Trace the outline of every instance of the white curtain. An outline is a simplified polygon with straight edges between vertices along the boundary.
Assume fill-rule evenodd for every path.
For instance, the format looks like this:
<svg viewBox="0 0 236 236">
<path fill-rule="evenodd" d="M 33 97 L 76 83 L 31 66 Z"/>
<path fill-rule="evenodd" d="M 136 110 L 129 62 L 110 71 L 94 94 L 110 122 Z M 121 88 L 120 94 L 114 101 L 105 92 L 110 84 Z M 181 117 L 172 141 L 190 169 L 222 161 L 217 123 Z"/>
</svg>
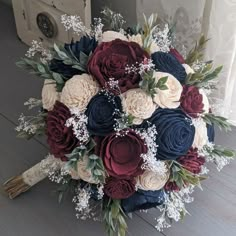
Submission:
<svg viewBox="0 0 236 236">
<path fill-rule="evenodd" d="M 212 95 L 212 102 L 218 114 L 228 117 L 233 124 L 236 125 L 236 0 L 137 0 L 136 4 L 138 21 L 142 21 L 142 16 L 144 12 L 147 15 L 157 12 L 160 18 L 170 23 L 176 22 L 176 38 L 179 43 L 177 46 L 181 51 L 181 46 L 184 45 L 187 49 L 187 50 L 191 48 L 202 33 L 211 39 L 208 43 L 206 50 L 206 59 L 213 59 L 216 65 L 223 65 L 224 67 L 223 71 L 220 76 L 218 89 L 219 90 Z"/>
</svg>

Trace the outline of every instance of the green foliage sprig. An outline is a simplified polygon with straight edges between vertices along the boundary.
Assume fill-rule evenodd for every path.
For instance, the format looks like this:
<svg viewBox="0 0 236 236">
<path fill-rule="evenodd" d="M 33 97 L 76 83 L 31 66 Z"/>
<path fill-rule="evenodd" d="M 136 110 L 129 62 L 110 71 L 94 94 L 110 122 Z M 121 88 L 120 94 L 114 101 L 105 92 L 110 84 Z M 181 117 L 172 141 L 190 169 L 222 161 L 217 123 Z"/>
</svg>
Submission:
<svg viewBox="0 0 236 236">
<path fill-rule="evenodd" d="M 208 113 L 206 114 L 202 117 L 205 122 L 210 125 L 214 125 L 213 124 L 219 127 L 221 131 L 223 128 L 226 131 L 230 131 L 232 126 L 228 121 L 228 119 L 220 116 L 217 116 L 211 113 Z"/>
<path fill-rule="evenodd" d="M 67 51 L 64 47 L 65 46 L 57 46 L 55 43 L 54 46 L 54 59 L 61 60 L 65 65 L 69 65 L 73 68 L 85 72 L 87 71 L 87 65 L 89 58 L 92 55 L 87 55 L 81 51 L 78 58 L 74 55 L 73 51 L 72 51 L 69 46 Z"/>
<path fill-rule="evenodd" d="M 171 161 L 170 166 L 171 172 L 170 179 L 168 179 L 172 182 L 175 182 L 180 189 L 188 184 L 191 184 L 196 186 L 200 186 L 200 181 L 206 179 L 206 177 L 196 175 L 192 173 L 186 169 L 179 163 L 176 161 Z"/>
<path fill-rule="evenodd" d="M 116 235 L 116 231 L 118 234 L 118 236 L 125 236 L 126 234 L 127 228 L 127 224 L 125 220 L 126 216 L 121 206 L 121 201 L 119 200 L 109 199 L 109 200 L 105 206 L 104 220 L 106 225 L 106 230 L 109 236 L 113 236 Z"/>
<path fill-rule="evenodd" d="M 185 61 L 187 64 L 191 66 L 192 65 L 197 61 L 202 61 L 203 57 L 204 57 L 204 53 L 203 52 L 205 48 L 206 44 L 207 43 L 209 39 L 206 39 L 205 36 L 201 36 L 199 40 L 196 44 L 194 48 L 191 50 L 187 56 L 186 60 Z"/>
<path fill-rule="evenodd" d="M 68 158 L 67 166 L 74 168 L 76 171 L 77 167 L 77 161 L 81 159 L 86 155 L 89 156 L 91 152 L 94 148 L 96 144 L 94 140 L 92 138 L 84 145 L 82 145 L 77 147 L 69 154 L 64 155 Z"/>
<path fill-rule="evenodd" d="M 33 59 L 27 58 L 21 58 L 21 60 L 15 64 L 19 67 L 29 71 L 30 73 L 41 77 L 44 79 L 50 79 L 55 81 L 57 87 L 57 91 L 60 92 L 64 86 L 66 78 L 65 78 L 61 75 L 58 73 L 51 71 L 49 66 L 50 65 L 39 62 L 38 62 Z"/>
<path fill-rule="evenodd" d="M 101 183 L 105 183 L 105 179 L 106 175 L 105 166 L 104 168 L 103 162 L 101 158 L 94 154 L 93 154 L 88 157 L 89 158 L 87 168 L 88 169 L 90 170 L 94 179 L 94 180 L 98 180 Z"/>
<path fill-rule="evenodd" d="M 208 153 L 210 157 L 214 157 L 214 156 L 230 158 L 230 159 L 236 157 L 236 151 L 231 149 L 222 147 L 218 145 L 214 145 L 214 146 L 213 150 L 212 148 L 204 147 L 204 150 Z"/>
<path fill-rule="evenodd" d="M 222 70 L 223 66 L 220 66 L 214 69 L 212 69 L 213 65 L 212 62 L 207 62 L 204 68 L 199 71 L 195 72 L 197 73 L 187 75 L 186 84 L 190 85 L 194 85 L 198 87 L 203 87 L 207 86 L 209 82 L 217 78 L 220 73 Z"/>
<path fill-rule="evenodd" d="M 166 84 L 168 77 L 168 76 L 160 78 L 157 82 L 153 76 L 153 71 L 149 72 L 147 72 L 142 74 L 142 81 L 140 83 L 140 88 L 142 89 L 149 95 L 153 98 L 157 92 L 157 89 L 163 90 L 167 90 L 168 88 Z"/>
</svg>

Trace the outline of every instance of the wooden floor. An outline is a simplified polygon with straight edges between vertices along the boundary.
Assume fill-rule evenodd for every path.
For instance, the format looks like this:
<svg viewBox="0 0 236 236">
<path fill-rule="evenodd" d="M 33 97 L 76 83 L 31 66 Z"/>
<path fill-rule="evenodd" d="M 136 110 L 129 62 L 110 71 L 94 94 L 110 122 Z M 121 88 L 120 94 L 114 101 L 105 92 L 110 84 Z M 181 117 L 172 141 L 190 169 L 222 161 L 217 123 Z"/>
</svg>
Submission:
<svg viewBox="0 0 236 236">
<path fill-rule="evenodd" d="M 29 75 L 15 66 L 15 61 L 23 55 L 27 49 L 25 45 L 18 40 L 16 33 L 13 17 L 11 10 L 3 5 L 0 5 L 0 158 L 1 162 L 0 167 L 0 184 L 8 178 L 30 167 L 44 157 L 48 152 L 43 140 L 34 140 L 28 141 L 16 139 L 14 128 L 17 123 L 17 119 L 21 112 L 25 111 L 23 104 L 29 97 L 40 97 L 40 93 L 42 82 L 40 79 Z M 193 204 L 188 206 L 188 210 L 191 215 L 186 217 L 183 223 L 174 224 L 172 228 L 168 229 L 162 233 L 157 232 L 154 227 L 155 223 L 154 219 L 158 211 L 152 210 L 147 214 L 139 213 L 135 214 L 132 221 L 129 221 L 129 235 L 138 236 L 159 236 L 163 235 L 170 236 L 236 236 L 236 161 L 234 161 L 231 166 L 226 167 L 220 174 L 211 166 L 210 178 L 203 183 L 204 191 L 198 190 L 194 193 L 195 200 Z M 63 204 L 59 205 L 52 190 L 56 188 L 54 184 L 44 181 L 27 193 L 13 201 L 0 193 L 0 236 L 101 236 L 105 235 L 102 224 L 88 221 L 82 222 L 75 219 L 73 205 L 70 199 L 65 200 Z M 228 134 L 219 133 L 217 143 L 223 144 L 235 148 L 236 130 Z"/>
</svg>

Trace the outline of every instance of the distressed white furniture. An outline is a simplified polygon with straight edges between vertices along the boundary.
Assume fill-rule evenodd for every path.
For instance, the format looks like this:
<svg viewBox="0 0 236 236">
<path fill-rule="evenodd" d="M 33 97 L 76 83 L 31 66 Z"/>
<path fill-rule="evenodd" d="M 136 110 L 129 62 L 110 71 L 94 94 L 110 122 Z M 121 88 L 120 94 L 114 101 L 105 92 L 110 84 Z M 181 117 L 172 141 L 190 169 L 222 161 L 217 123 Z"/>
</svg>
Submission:
<svg viewBox="0 0 236 236">
<path fill-rule="evenodd" d="M 86 26 L 89 26 L 91 22 L 91 4 L 90 0 L 12 0 L 17 30 L 18 35 L 21 40 L 27 44 L 30 44 L 32 40 L 38 40 L 42 41 L 46 45 L 50 45 L 54 42 L 70 42 L 72 38 L 77 38 L 71 31 L 66 32 L 63 25 L 61 23 L 61 15 L 65 14 L 72 15 L 76 14 L 80 16 Z"/>
</svg>

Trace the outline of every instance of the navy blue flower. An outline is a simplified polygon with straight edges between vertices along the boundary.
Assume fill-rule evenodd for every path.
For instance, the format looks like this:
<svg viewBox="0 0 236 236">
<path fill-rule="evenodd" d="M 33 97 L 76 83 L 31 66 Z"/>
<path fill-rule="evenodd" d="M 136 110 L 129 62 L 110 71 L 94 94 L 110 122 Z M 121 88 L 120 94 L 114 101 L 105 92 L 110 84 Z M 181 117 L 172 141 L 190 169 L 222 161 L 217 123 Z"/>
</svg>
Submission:
<svg viewBox="0 0 236 236">
<path fill-rule="evenodd" d="M 53 59 L 50 63 L 50 70 L 54 72 L 58 73 L 62 75 L 67 79 L 69 79 L 73 77 L 75 75 L 83 74 L 84 72 L 78 70 L 74 68 L 73 69 L 71 65 L 68 65 L 64 64 L 62 60 Z"/>
<path fill-rule="evenodd" d="M 88 118 L 88 122 L 87 127 L 90 134 L 100 136 L 105 136 L 113 132 L 114 130 L 114 126 L 116 123 L 116 119 L 119 118 L 119 114 L 122 109 L 121 103 L 121 99 L 117 96 L 109 95 L 102 93 L 100 93 L 92 98 L 87 107 L 87 109 L 85 113 L 86 114 Z"/>
<path fill-rule="evenodd" d="M 182 65 L 172 54 L 161 52 L 155 52 L 155 53 L 151 55 L 152 60 L 155 65 L 155 69 L 161 72 L 165 72 L 173 75 L 180 83 L 184 83 L 185 80 L 187 76 L 185 69 Z"/>
<path fill-rule="evenodd" d="M 211 125 L 207 124 L 207 133 L 209 142 L 212 142 L 213 144 L 215 137 L 215 132 L 214 125 Z"/>
<path fill-rule="evenodd" d="M 69 44 L 65 44 L 64 46 L 68 53 L 72 55 L 72 57 L 76 57 L 79 62 L 80 60 L 80 53 L 82 52 L 88 56 L 89 56 L 90 53 L 94 51 L 97 46 L 97 42 L 95 38 L 93 37 L 83 36 L 80 40 L 75 42 L 73 41 Z M 65 78 L 69 79 L 73 77 L 75 75 L 79 75 L 84 73 L 85 72 L 74 68 L 73 69 L 71 65 L 68 65 L 64 64 L 62 60 L 54 59 L 53 59 L 50 64 L 50 69 L 54 72 L 58 73 L 64 76 Z"/>
<path fill-rule="evenodd" d="M 156 142 L 158 146 L 157 151 L 157 158 L 163 160 L 174 160 L 177 158 L 186 154 L 192 145 L 193 143 L 195 132 L 195 127 L 191 124 L 191 120 L 186 116 L 184 112 L 179 109 L 157 109 L 150 119 L 148 121 L 156 125 L 157 131 L 157 135 Z"/>
<path fill-rule="evenodd" d="M 76 57 L 78 60 L 80 57 L 80 52 L 82 52 L 88 56 L 89 56 L 90 53 L 94 51 L 97 46 L 98 43 L 94 37 L 83 36 L 80 40 L 75 42 L 73 41 L 69 44 L 65 44 L 65 48 L 68 52 L 72 52 Z"/>
<path fill-rule="evenodd" d="M 121 205 L 125 213 L 128 213 L 139 210 L 143 210 L 155 207 L 164 203 L 165 199 L 165 194 L 163 190 L 153 191 L 148 191 L 138 190 L 138 191 L 134 193 L 131 197 L 124 199 L 121 201 Z"/>
</svg>

